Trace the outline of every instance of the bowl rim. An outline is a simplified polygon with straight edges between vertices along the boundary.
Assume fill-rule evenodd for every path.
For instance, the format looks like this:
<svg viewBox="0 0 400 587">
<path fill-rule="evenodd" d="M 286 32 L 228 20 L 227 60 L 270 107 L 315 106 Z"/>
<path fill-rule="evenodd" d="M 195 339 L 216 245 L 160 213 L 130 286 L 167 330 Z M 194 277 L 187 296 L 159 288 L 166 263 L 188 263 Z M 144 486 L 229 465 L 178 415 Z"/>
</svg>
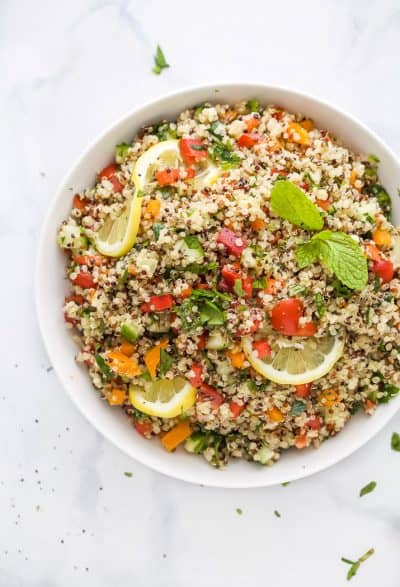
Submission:
<svg viewBox="0 0 400 587">
<path fill-rule="evenodd" d="M 37 244 L 34 271 L 34 286 L 35 308 L 39 329 L 44 346 L 51 363 L 55 368 L 57 378 L 77 409 L 94 428 L 106 439 L 124 453 L 152 470 L 172 478 L 198 485 L 202 484 L 209 487 L 232 489 L 244 489 L 264 487 L 276 485 L 278 481 L 269 482 L 263 477 L 256 481 L 237 480 L 224 482 L 223 474 L 211 480 L 200 481 L 195 475 L 174 470 L 167 459 L 150 462 L 140 454 L 134 454 L 120 439 L 116 439 L 106 426 L 97 421 L 96 417 L 82 406 L 77 395 L 72 392 L 72 385 L 62 370 L 57 368 L 57 358 L 49 343 L 43 319 L 41 301 L 40 264 L 45 252 L 46 237 L 51 227 L 51 220 L 70 177 L 74 175 L 81 162 L 114 128 L 127 122 L 136 115 L 140 118 L 141 112 L 149 107 L 153 107 L 166 100 L 170 100 L 195 91 L 209 91 L 210 97 L 214 93 L 218 97 L 216 90 L 236 87 L 244 90 L 256 87 L 265 92 L 270 91 L 288 93 L 293 96 L 314 102 L 338 113 L 353 126 L 357 127 L 372 137 L 396 166 L 400 169 L 400 161 L 391 148 L 371 129 L 357 118 L 342 108 L 316 96 L 312 93 L 297 90 L 287 86 L 271 84 L 246 79 L 245 81 L 226 81 L 187 85 L 140 103 L 115 120 L 93 138 L 74 160 L 62 178 L 49 202 L 48 209 L 42 222 Z M 305 467 L 287 481 L 293 481 L 307 477 L 323 471 L 352 455 L 381 431 L 400 408 L 400 402 L 392 402 L 379 408 L 384 411 L 366 438 L 360 434 L 346 449 L 328 456 L 324 462 Z"/>
</svg>

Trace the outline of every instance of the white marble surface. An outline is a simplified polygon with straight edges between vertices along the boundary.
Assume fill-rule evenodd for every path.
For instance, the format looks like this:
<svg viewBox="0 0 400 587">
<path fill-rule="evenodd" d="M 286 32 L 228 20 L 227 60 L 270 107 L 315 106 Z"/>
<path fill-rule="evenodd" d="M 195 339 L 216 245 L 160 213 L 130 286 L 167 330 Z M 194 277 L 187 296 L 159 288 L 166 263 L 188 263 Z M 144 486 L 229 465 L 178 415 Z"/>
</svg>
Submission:
<svg viewBox="0 0 400 587">
<path fill-rule="evenodd" d="M 359 116 L 396 150 L 400 150 L 399 102 L 400 10 L 396 0 L 256 1 L 245 4 L 233 0 L 192 2 L 157 0 L 0 0 L 0 167 L 3 180 L 0 221 L 3 279 L 2 284 L 0 420 L 0 587 L 109 587 L 179 587 L 265 585 L 284 587 L 291 585 L 337 587 L 345 584 L 346 566 L 339 557 L 357 557 L 373 546 L 377 553 L 363 565 L 353 583 L 367 587 L 377 586 L 396 587 L 400 584 L 399 549 L 399 486 L 400 454 L 389 449 L 391 432 L 400 429 L 400 414 L 365 448 L 331 470 L 284 487 L 244 491 L 224 491 L 192 486 L 163 477 L 127 458 L 92 429 L 67 398 L 49 365 L 38 333 L 32 291 L 32 276 L 37 239 L 43 215 L 61 177 L 88 142 L 106 126 L 136 104 L 187 84 L 225 79 L 246 79 L 292 86 L 321 96 Z M 153 52 L 159 41 L 172 67 L 158 77 L 151 73 Z M 373 479 L 379 483 L 374 493 L 360 499 L 358 489 Z"/>
</svg>

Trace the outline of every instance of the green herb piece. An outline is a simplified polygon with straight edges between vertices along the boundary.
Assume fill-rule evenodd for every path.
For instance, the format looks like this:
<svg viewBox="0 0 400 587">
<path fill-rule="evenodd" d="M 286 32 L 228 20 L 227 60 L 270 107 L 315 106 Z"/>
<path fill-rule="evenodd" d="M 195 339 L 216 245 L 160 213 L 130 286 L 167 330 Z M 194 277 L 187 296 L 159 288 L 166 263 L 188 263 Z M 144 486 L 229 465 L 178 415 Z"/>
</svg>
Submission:
<svg viewBox="0 0 400 587">
<path fill-rule="evenodd" d="M 298 400 L 295 400 L 293 404 L 289 415 L 299 416 L 306 408 L 306 403 L 302 401 Z"/>
<path fill-rule="evenodd" d="M 236 512 L 238 515 L 242 515 L 243 514 L 243 510 L 240 508 L 236 508 Z"/>
<path fill-rule="evenodd" d="M 194 289 L 191 294 L 191 297 L 198 300 L 203 300 L 205 299 L 214 301 L 219 300 L 226 302 L 231 302 L 231 296 L 227 294 L 218 291 L 214 289 L 207 290 L 199 289 Z"/>
<path fill-rule="evenodd" d="M 136 195 L 137 198 L 141 198 L 145 196 L 146 194 L 147 193 L 143 190 L 138 190 L 136 194 Z"/>
<path fill-rule="evenodd" d="M 358 570 L 361 564 L 366 561 L 369 557 L 373 555 L 375 551 L 374 548 L 371 548 L 363 555 L 356 561 L 353 561 L 349 559 L 342 557 L 341 560 L 345 563 L 351 565 L 349 570 L 347 574 L 347 580 L 351 580 L 354 577 Z"/>
<path fill-rule="evenodd" d="M 259 106 L 259 101 L 256 99 L 255 98 L 248 100 L 246 103 L 246 107 L 247 111 L 252 112 L 258 112 L 260 107 Z"/>
<path fill-rule="evenodd" d="M 139 331 L 140 333 L 139 327 L 136 322 L 132 321 L 134 320 L 130 320 L 122 324 L 120 332 L 121 336 L 126 340 L 131 343 L 133 343 L 137 341 L 139 337 Z"/>
<path fill-rule="evenodd" d="M 252 392 L 265 392 L 268 386 L 267 382 L 260 383 L 256 383 L 255 381 L 249 379 L 247 382 L 248 389 Z"/>
<path fill-rule="evenodd" d="M 391 219 L 392 206 L 391 199 L 387 191 L 378 183 L 374 183 L 366 186 L 365 188 L 365 192 L 370 195 L 376 198 L 386 218 L 389 220 Z"/>
<path fill-rule="evenodd" d="M 193 235 L 188 235 L 184 237 L 184 241 L 185 243 L 189 249 L 197 251 L 200 255 L 204 255 L 204 250 L 197 236 Z"/>
<path fill-rule="evenodd" d="M 249 247 L 254 253 L 256 257 L 260 258 L 264 258 L 266 254 L 264 249 L 261 246 L 257 245 L 253 245 Z"/>
<path fill-rule="evenodd" d="M 341 232 L 334 232 L 327 230 L 314 235 L 311 240 L 299 246 L 296 253 L 298 263 L 301 268 L 306 267 L 318 259 L 329 269 L 334 273 L 341 283 L 351 289 L 360 290 L 368 283 L 368 269 L 366 260 L 359 244 L 354 241 L 349 235 Z"/>
<path fill-rule="evenodd" d="M 321 318 L 325 315 L 326 311 L 326 306 L 325 306 L 323 297 L 320 291 L 315 294 L 315 300 L 317 313 L 319 317 L 320 318 Z"/>
<path fill-rule="evenodd" d="M 152 134 L 156 135 L 161 141 L 172 139 L 177 139 L 177 130 L 173 127 L 171 123 L 166 120 L 164 120 L 157 124 L 152 126 Z"/>
<path fill-rule="evenodd" d="M 104 359 L 100 354 L 96 354 L 95 357 L 96 362 L 101 372 L 104 376 L 106 379 L 110 379 L 113 377 L 113 373 L 109 366 L 107 364 Z"/>
<path fill-rule="evenodd" d="M 240 297 L 244 296 L 244 292 L 245 293 L 242 286 L 242 280 L 240 279 L 235 279 L 233 289 L 239 298 Z"/>
<path fill-rule="evenodd" d="M 115 146 L 115 156 L 116 160 L 122 160 L 126 155 L 130 146 L 128 144 L 123 142 Z"/>
<path fill-rule="evenodd" d="M 281 517 L 281 515 L 279 511 L 278 510 L 274 510 L 274 515 L 279 518 Z"/>
<path fill-rule="evenodd" d="M 281 486 L 285 487 L 289 485 L 291 482 L 285 482 L 281 483 Z"/>
<path fill-rule="evenodd" d="M 380 390 L 383 394 L 382 396 L 378 398 L 378 403 L 387 403 L 400 392 L 400 388 L 394 385 L 388 383 L 384 383 L 381 390 Z"/>
<path fill-rule="evenodd" d="M 173 358 L 163 349 L 161 349 L 160 352 L 160 373 L 161 377 L 165 376 L 172 366 L 173 362 Z"/>
<path fill-rule="evenodd" d="M 226 320 L 226 317 L 223 311 L 214 303 L 207 300 L 202 305 L 200 311 L 200 318 L 202 323 L 211 326 L 219 326 L 224 324 Z"/>
<path fill-rule="evenodd" d="M 189 453 L 198 454 L 202 453 L 207 447 L 208 443 L 208 434 L 203 432 L 199 431 L 193 433 L 186 441 L 185 448 Z"/>
<path fill-rule="evenodd" d="M 219 141 L 221 141 L 223 137 L 224 136 L 217 132 L 217 130 L 216 130 L 219 124 L 219 122 L 218 121 L 213 121 L 208 129 L 208 132 L 216 139 Z"/>
<path fill-rule="evenodd" d="M 374 292 L 378 292 L 380 290 L 381 286 L 381 281 L 380 277 L 378 273 L 376 273 L 374 277 L 373 286 Z"/>
<path fill-rule="evenodd" d="M 335 297 L 341 297 L 347 300 L 351 298 L 354 292 L 349 288 L 343 284 L 337 279 L 336 278 L 333 282 L 333 288 Z"/>
<path fill-rule="evenodd" d="M 360 490 L 359 496 L 361 497 L 367 494 L 373 492 L 376 487 L 377 483 L 375 481 L 371 481 Z"/>
<path fill-rule="evenodd" d="M 293 285 L 295 286 L 291 286 L 288 291 L 290 297 L 302 296 L 307 294 L 307 290 L 308 291 L 306 287 L 299 285 Z"/>
<path fill-rule="evenodd" d="M 191 263 L 186 266 L 184 270 L 187 271 L 194 273 L 198 275 L 205 275 L 205 274 L 218 268 L 218 267 L 217 263 L 213 262 L 211 262 L 207 264 Z"/>
<path fill-rule="evenodd" d="M 124 472 L 124 475 L 129 478 L 131 478 L 133 475 L 133 473 L 131 472 Z"/>
<path fill-rule="evenodd" d="M 365 219 L 370 223 L 373 224 L 375 223 L 375 219 L 369 214 L 368 213 L 364 214 Z"/>
<path fill-rule="evenodd" d="M 154 224 L 153 225 L 153 230 L 155 241 L 157 242 L 159 239 L 160 234 L 161 230 L 164 226 L 164 224 L 162 223 L 156 223 Z"/>
<path fill-rule="evenodd" d="M 261 277 L 253 281 L 253 288 L 256 289 L 265 289 L 267 286 L 267 281 L 265 277 Z"/>
<path fill-rule="evenodd" d="M 370 156 L 369 154 L 368 160 L 372 163 L 376 163 L 376 164 L 380 163 L 380 160 L 376 155 L 372 154 Z"/>
<path fill-rule="evenodd" d="M 163 198 L 163 199 L 167 199 L 171 197 L 174 193 L 175 191 L 173 187 L 169 186 L 161 186 L 163 187 L 158 187 L 158 190 L 161 194 Z"/>
<path fill-rule="evenodd" d="M 286 180 L 280 180 L 275 182 L 271 192 L 271 205 L 272 209 L 277 215 L 294 224 L 308 230 L 321 230 L 323 226 L 323 219 L 318 209 L 302 190 L 290 181 Z"/>
<path fill-rule="evenodd" d="M 400 452 L 400 435 L 396 432 L 395 431 L 392 435 L 391 440 L 391 448 L 396 451 Z"/>
<path fill-rule="evenodd" d="M 197 116 L 208 106 L 205 104 L 200 104 L 199 106 L 195 107 L 194 113 L 195 117 L 199 117 Z"/>
<path fill-rule="evenodd" d="M 225 143 L 217 144 L 211 149 L 211 157 L 220 164 L 220 167 L 224 170 L 228 170 L 233 168 L 237 166 L 242 160 L 240 156 L 236 154 L 231 152 L 232 149 L 228 147 Z"/>
<path fill-rule="evenodd" d="M 158 75 L 162 72 L 162 70 L 169 67 L 169 65 L 166 61 L 164 54 L 160 46 L 158 45 L 157 44 L 156 54 L 154 58 L 155 65 L 152 69 L 153 73 L 154 73 Z"/>
</svg>

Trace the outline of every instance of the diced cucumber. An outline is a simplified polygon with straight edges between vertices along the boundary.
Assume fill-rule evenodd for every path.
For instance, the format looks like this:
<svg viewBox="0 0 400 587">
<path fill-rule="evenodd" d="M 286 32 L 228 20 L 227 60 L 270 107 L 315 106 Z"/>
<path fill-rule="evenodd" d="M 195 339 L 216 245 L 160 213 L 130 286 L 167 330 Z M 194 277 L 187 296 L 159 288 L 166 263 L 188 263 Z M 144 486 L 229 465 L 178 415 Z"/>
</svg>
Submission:
<svg viewBox="0 0 400 587">
<path fill-rule="evenodd" d="M 86 250 L 89 245 L 89 241 L 87 237 L 82 233 L 82 228 L 75 225 L 67 224 L 61 226 L 57 236 L 57 244 L 62 248 L 66 249 L 70 249 L 74 251 L 79 251 Z"/>
<path fill-rule="evenodd" d="M 254 460 L 265 466 L 272 458 L 274 454 L 272 450 L 270 449 L 268 445 L 263 445 L 254 456 Z"/>
<path fill-rule="evenodd" d="M 208 435 L 202 432 L 198 431 L 193 433 L 186 441 L 185 448 L 189 453 L 193 453 L 197 454 L 203 452 L 207 446 L 208 442 Z"/>
<path fill-rule="evenodd" d="M 137 341 L 139 337 L 140 333 L 140 329 L 136 322 L 132 321 L 128 321 L 123 324 L 122 324 L 120 332 L 121 336 L 126 340 L 131 343 L 133 343 Z"/>
<path fill-rule="evenodd" d="M 218 330 L 213 330 L 210 334 L 206 346 L 206 348 L 210 350 L 221 350 L 227 348 L 229 342 L 228 338 L 222 331 Z"/>
<path fill-rule="evenodd" d="M 191 235 L 186 237 L 182 242 L 181 247 L 182 252 L 187 262 L 187 264 L 199 262 L 203 259 L 204 255 L 204 251 L 197 237 Z"/>
</svg>

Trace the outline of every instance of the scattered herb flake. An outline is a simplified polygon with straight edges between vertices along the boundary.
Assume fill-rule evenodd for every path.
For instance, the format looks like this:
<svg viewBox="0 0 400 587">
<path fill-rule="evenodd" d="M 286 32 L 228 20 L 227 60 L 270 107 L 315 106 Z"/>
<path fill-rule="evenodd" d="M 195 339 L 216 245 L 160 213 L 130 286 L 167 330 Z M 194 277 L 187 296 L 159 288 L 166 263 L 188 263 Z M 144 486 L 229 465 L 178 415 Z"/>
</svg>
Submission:
<svg viewBox="0 0 400 587">
<path fill-rule="evenodd" d="M 278 510 L 274 510 L 274 515 L 279 518 L 281 517 L 281 515 L 279 511 Z"/>
<path fill-rule="evenodd" d="M 167 63 L 163 52 L 160 46 L 161 45 L 157 45 L 156 54 L 154 58 L 155 65 L 152 70 L 155 74 L 159 75 L 162 71 L 164 69 L 170 67 L 168 63 Z"/>
<path fill-rule="evenodd" d="M 365 562 L 368 558 L 374 554 L 374 548 L 371 548 L 363 555 L 356 561 L 353 561 L 344 557 L 341 558 L 342 562 L 351 565 L 349 570 L 347 574 L 347 579 L 348 581 L 352 579 L 355 575 L 360 567 L 361 563 Z"/>
<path fill-rule="evenodd" d="M 284 482 L 280 484 L 284 487 L 285 487 L 289 485 L 291 483 L 289 482 Z"/>
<path fill-rule="evenodd" d="M 292 406 L 290 413 L 290 415 L 298 416 L 299 415 L 306 409 L 306 403 L 300 400 L 295 400 Z"/>
<path fill-rule="evenodd" d="M 133 475 L 133 473 L 131 472 L 124 472 L 124 475 L 127 477 L 131 478 Z"/>
<path fill-rule="evenodd" d="M 325 315 L 326 311 L 326 308 L 324 303 L 324 299 L 321 292 L 317 292 L 315 295 L 315 300 L 317 313 L 319 318 L 321 318 Z"/>
<path fill-rule="evenodd" d="M 391 439 L 391 448 L 396 451 L 399 451 L 400 453 L 400 436 L 397 432 L 393 432 Z"/>
<path fill-rule="evenodd" d="M 238 515 L 242 515 L 243 514 L 243 510 L 240 508 L 236 508 L 236 512 Z"/>
<path fill-rule="evenodd" d="M 371 481 L 360 490 L 359 496 L 361 497 L 367 494 L 373 492 L 376 487 L 377 483 L 375 481 Z"/>
</svg>

